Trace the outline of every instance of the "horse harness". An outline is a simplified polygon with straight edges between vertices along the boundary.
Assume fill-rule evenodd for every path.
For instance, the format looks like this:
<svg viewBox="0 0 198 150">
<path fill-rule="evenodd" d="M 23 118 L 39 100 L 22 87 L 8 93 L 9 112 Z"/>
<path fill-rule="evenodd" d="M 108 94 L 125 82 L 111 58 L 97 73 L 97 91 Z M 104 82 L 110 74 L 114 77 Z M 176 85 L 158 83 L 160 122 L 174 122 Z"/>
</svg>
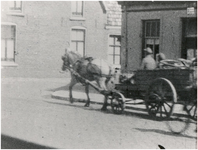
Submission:
<svg viewBox="0 0 198 150">
<path fill-rule="evenodd" d="M 94 75 L 99 75 L 96 73 L 91 72 L 88 68 L 93 66 L 94 65 L 96 64 L 92 64 L 92 62 L 93 58 L 91 57 L 86 57 L 88 58 L 79 59 L 72 65 L 67 62 L 67 65 L 65 62 L 64 65 L 71 73 L 71 74 L 75 76 L 77 81 L 81 83 L 83 85 L 87 84 L 86 83 L 86 80 L 88 80 L 84 78 L 78 73 L 80 70 L 81 69 L 80 64 L 83 63 L 83 60 L 87 60 L 88 62 L 87 67 L 86 65 L 86 70 L 90 75 L 91 73 L 91 76 L 89 75 L 90 78 L 94 78 Z M 107 79 L 111 77 L 113 75 L 106 76 L 108 75 L 105 75 L 100 72 L 100 76 L 103 77 L 107 77 Z M 76 70 L 73 68 L 76 67 Z"/>
</svg>

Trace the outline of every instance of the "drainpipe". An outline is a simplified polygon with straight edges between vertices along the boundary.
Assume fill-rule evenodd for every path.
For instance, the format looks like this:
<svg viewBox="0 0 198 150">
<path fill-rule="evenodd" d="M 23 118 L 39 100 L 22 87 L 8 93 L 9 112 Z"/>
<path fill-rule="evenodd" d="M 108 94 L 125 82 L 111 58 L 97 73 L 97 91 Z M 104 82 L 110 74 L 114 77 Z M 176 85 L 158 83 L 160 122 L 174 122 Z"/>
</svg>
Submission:
<svg viewBox="0 0 198 150">
<path fill-rule="evenodd" d="M 125 44 L 126 51 L 125 56 L 125 69 L 128 70 L 128 35 L 127 22 L 127 7 L 126 4 L 124 9 L 126 10 L 124 10 L 125 14 L 125 36 L 126 34 L 125 41 L 126 41 Z"/>
</svg>

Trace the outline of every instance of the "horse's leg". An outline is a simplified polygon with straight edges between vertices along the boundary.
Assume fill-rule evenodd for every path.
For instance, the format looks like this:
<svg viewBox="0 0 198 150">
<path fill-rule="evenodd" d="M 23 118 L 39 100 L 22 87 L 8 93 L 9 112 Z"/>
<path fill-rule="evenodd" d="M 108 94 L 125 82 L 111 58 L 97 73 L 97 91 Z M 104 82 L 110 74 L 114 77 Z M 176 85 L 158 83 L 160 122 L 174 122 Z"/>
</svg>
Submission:
<svg viewBox="0 0 198 150">
<path fill-rule="evenodd" d="M 77 83 L 76 79 L 72 76 L 71 81 L 69 87 L 69 99 L 71 103 L 73 103 L 73 99 L 72 90 L 73 86 Z"/>
<path fill-rule="evenodd" d="M 98 77 L 100 78 L 96 78 L 96 82 L 97 82 L 99 86 L 103 91 L 100 92 L 104 95 L 104 100 L 103 107 L 100 109 L 103 111 L 107 110 L 107 103 L 108 97 L 105 93 L 104 91 L 107 91 L 105 82 L 106 80 L 106 78 L 104 77 Z"/>
<path fill-rule="evenodd" d="M 107 104 L 108 96 L 105 95 L 104 98 L 104 103 L 102 108 L 100 109 L 103 111 L 107 110 Z"/>
<path fill-rule="evenodd" d="M 85 86 L 85 90 L 87 97 L 87 101 L 85 105 L 83 106 L 88 107 L 89 107 L 90 103 L 89 92 L 89 85 L 87 83 Z"/>
<path fill-rule="evenodd" d="M 105 80 L 106 82 L 106 77 L 101 77 L 95 76 L 95 80 L 100 88 L 103 90 L 107 90 Z"/>
</svg>

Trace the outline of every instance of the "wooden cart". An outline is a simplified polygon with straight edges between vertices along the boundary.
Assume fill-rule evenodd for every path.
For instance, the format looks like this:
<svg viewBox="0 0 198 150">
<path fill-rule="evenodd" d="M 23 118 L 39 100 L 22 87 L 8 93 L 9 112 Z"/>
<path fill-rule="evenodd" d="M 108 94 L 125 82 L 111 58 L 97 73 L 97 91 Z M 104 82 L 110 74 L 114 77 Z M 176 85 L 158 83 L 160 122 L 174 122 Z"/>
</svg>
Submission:
<svg viewBox="0 0 198 150">
<path fill-rule="evenodd" d="M 194 69 L 187 68 L 185 69 L 167 69 L 145 70 L 138 70 L 135 75 L 132 79 L 135 83 L 130 83 L 129 81 L 124 83 L 116 84 L 115 89 L 124 95 L 125 100 L 121 97 L 117 97 L 112 100 L 115 104 L 111 104 L 114 111 L 121 114 L 123 110 L 124 112 L 125 104 L 129 97 L 131 100 L 138 99 L 143 99 L 144 101 L 149 115 L 155 118 L 162 120 L 171 116 L 173 110 L 174 104 L 181 103 L 186 106 L 186 110 L 191 117 L 196 120 L 197 116 L 196 114 L 197 102 L 197 97 L 196 74 Z"/>
<path fill-rule="evenodd" d="M 137 99 L 143 99 L 147 109 L 149 115 L 155 118 L 162 120 L 171 116 L 173 110 L 174 104 L 181 103 L 186 106 L 186 110 L 191 117 L 196 121 L 197 115 L 196 116 L 197 102 L 197 96 L 196 73 L 196 69 L 190 68 L 186 68 L 180 69 L 182 68 L 167 69 L 145 70 L 137 70 L 135 74 L 132 79 L 135 83 L 128 82 L 130 81 L 118 84 L 115 85 L 115 89 L 109 91 L 105 91 L 91 82 L 87 80 L 82 77 L 75 71 L 69 67 L 70 72 L 75 76 L 81 80 L 81 81 L 86 83 L 93 87 L 99 92 L 105 96 L 105 98 L 111 101 L 111 106 L 114 113 L 119 114 L 124 111 L 126 102 Z"/>
</svg>

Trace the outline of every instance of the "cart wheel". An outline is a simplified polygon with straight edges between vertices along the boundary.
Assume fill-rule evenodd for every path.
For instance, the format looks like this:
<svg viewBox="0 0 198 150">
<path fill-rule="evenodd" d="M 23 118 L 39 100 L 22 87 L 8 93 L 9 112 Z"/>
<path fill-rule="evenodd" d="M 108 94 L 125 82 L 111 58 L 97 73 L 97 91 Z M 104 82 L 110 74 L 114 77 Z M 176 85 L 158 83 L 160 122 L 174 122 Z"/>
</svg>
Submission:
<svg viewBox="0 0 198 150">
<path fill-rule="evenodd" d="M 191 119 L 195 120 L 196 122 L 197 120 L 197 100 L 194 100 L 194 101 L 187 103 L 185 107 L 186 110 Z"/>
<path fill-rule="evenodd" d="M 111 100 L 111 105 L 113 113 L 118 114 L 122 114 L 124 110 L 125 106 L 125 104 L 124 99 L 125 99 L 123 95 L 120 93 L 113 93 Z"/>
<path fill-rule="evenodd" d="M 167 119 L 166 123 L 168 127 L 168 128 L 172 133 L 176 134 L 180 134 L 186 131 L 188 128 L 191 122 L 188 114 L 186 110 L 185 111 L 185 106 L 182 104 L 175 104 L 173 112 L 171 116 Z"/>
<path fill-rule="evenodd" d="M 176 103 L 177 97 L 176 91 L 174 87 L 170 81 L 164 78 L 158 78 L 152 82 L 148 88 L 147 93 L 145 98 L 145 102 L 147 110 L 150 116 L 156 120 L 163 120 L 170 117 L 173 109 L 174 103 Z"/>
</svg>

